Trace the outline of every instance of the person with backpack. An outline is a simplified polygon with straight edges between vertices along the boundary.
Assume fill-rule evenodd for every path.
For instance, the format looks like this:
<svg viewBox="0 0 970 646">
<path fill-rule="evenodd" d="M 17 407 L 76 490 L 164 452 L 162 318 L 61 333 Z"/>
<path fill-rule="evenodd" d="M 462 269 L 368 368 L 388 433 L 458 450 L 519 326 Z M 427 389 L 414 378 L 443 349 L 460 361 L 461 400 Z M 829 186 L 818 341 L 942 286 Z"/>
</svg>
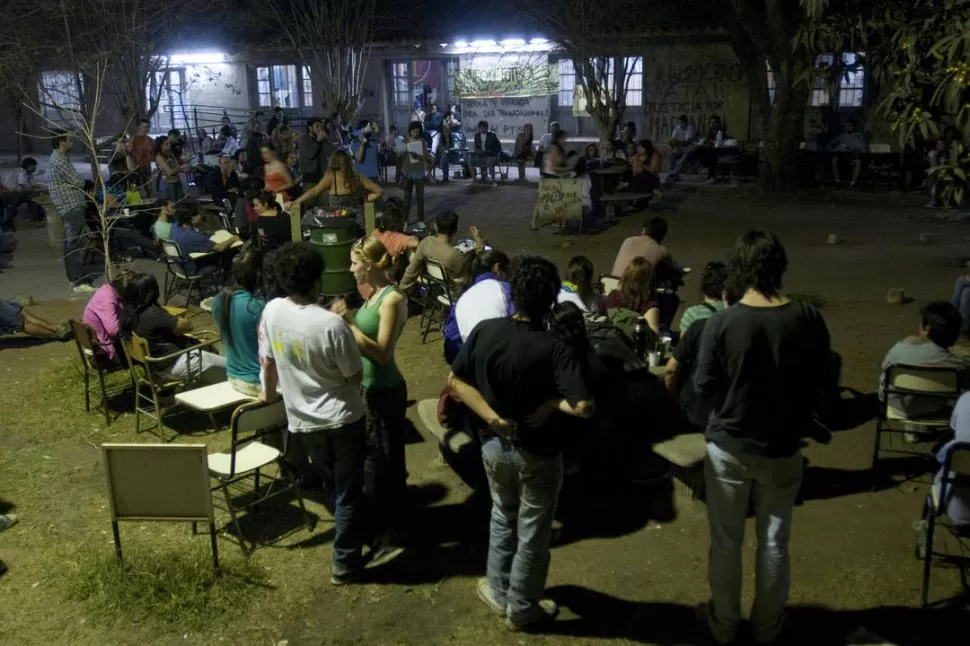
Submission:
<svg viewBox="0 0 970 646">
<path fill-rule="evenodd" d="M 727 279 L 728 271 L 725 263 L 717 261 L 711 261 L 705 266 L 701 278 L 701 292 L 703 301 L 686 309 L 681 317 L 679 328 L 682 339 L 693 323 L 709 318 L 715 313 L 723 309 L 725 305 L 722 297 Z"/>
</svg>

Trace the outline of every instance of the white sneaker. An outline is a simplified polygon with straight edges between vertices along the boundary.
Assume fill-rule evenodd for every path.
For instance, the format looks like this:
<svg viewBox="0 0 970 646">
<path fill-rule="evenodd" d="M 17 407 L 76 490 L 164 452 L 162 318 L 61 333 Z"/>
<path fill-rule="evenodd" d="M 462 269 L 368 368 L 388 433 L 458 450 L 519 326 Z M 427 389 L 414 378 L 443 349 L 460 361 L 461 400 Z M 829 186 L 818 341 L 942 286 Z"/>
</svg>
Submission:
<svg viewBox="0 0 970 646">
<path fill-rule="evenodd" d="M 96 289 L 93 285 L 86 283 L 80 283 L 72 286 L 72 291 L 75 293 L 86 294 L 90 294 L 96 291 Z"/>
<path fill-rule="evenodd" d="M 0 516 L 0 531 L 8 529 L 15 525 L 19 522 L 19 517 L 14 514 L 4 514 Z"/>
<path fill-rule="evenodd" d="M 525 612 L 511 615 L 506 618 L 506 626 L 509 631 L 514 632 L 527 631 L 536 629 L 553 620 L 559 615 L 559 607 L 552 599 L 541 599 L 538 603 Z"/>
<path fill-rule="evenodd" d="M 488 607 L 493 614 L 502 617 L 506 616 L 507 609 L 505 605 L 497 600 L 493 591 L 487 578 L 484 577 L 477 580 L 477 592 L 479 597 Z"/>
</svg>

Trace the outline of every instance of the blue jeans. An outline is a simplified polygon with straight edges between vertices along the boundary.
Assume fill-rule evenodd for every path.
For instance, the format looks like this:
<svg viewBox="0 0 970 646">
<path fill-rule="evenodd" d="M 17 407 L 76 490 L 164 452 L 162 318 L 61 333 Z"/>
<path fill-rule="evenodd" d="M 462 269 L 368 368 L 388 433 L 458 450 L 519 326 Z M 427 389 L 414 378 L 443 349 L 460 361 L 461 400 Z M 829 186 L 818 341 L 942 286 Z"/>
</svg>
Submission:
<svg viewBox="0 0 970 646">
<path fill-rule="evenodd" d="M 65 270 L 68 281 L 74 286 L 85 281 L 84 267 L 83 262 L 84 258 L 85 238 L 88 234 L 84 216 L 83 206 L 61 214 L 64 234 L 63 251 Z"/>
<path fill-rule="evenodd" d="M 362 508 L 366 435 L 364 419 L 337 428 L 301 433 L 290 433 L 290 439 L 298 442 L 303 452 L 309 459 L 312 467 L 327 481 L 332 474 L 335 498 L 335 536 L 333 546 L 333 572 L 340 576 L 362 567 L 361 551 L 363 542 L 362 521 Z"/>
<path fill-rule="evenodd" d="M 506 604 L 509 617 L 529 610 L 539 602 L 545 589 L 550 559 L 551 528 L 562 482 L 562 455 L 551 457 L 535 456 L 497 438 L 493 438 L 483 443 L 482 452 L 485 471 L 488 478 L 492 500 L 487 576 L 496 601 Z"/>
<path fill-rule="evenodd" d="M 712 634 L 719 643 L 733 641 L 741 617 L 742 551 L 746 518 L 749 502 L 752 497 L 756 516 L 757 538 L 755 598 L 751 614 L 755 637 L 761 643 L 769 642 L 776 638 L 782 628 L 790 583 L 788 546 L 793 508 L 802 479 L 803 463 L 800 451 L 787 458 L 773 458 L 728 452 L 709 442 L 705 464 L 705 490 L 710 529 L 709 578 L 711 597 L 709 617 Z"/>
<path fill-rule="evenodd" d="M 962 328 L 963 333 L 970 330 L 970 281 L 966 276 L 962 275 L 957 278 L 955 283 L 951 303 L 960 313 L 963 319 Z"/>
<path fill-rule="evenodd" d="M 668 154 L 669 175 L 674 178 L 679 176 L 684 166 L 694 158 L 694 149 L 691 145 L 690 147 L 677 147 L 672 149 Z"/>
</svg>

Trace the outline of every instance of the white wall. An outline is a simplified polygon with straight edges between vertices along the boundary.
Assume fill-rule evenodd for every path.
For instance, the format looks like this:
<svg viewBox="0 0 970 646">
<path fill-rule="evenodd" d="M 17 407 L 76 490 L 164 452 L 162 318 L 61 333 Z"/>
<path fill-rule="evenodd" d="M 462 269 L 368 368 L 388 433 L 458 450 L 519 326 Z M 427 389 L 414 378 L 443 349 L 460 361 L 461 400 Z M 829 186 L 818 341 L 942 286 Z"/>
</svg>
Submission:
<svg viewBox="0 0 970 646">
<path fill-rule="evenodd" d="M 228 62 L 224 63 L 200 64 L 185 65 L 185 79 L 189 105 L 198 107 L 199 121 L 201 127 L 210 127 L 221 120 L 222 111 L 226 110 L 232 115 L 248 112 L 251 106 L 250 87 L 246 63 L 241 62 Z"/>
</svg>

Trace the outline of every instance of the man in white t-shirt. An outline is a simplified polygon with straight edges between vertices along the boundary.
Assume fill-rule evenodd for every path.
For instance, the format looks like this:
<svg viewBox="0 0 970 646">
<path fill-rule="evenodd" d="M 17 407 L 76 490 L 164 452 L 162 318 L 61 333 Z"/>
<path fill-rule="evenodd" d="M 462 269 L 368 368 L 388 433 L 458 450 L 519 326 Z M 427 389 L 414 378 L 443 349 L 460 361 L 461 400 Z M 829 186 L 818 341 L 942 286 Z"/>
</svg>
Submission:
<svg viewBox="0 0 970 646">
<path fill-rule="evenodd" d="M 324 263 L 319 253 L 310 243 L 289 243 L 276 251 L 271 260 L 281 286 L 290 296 L 273 300 L 265 306 L 259 329 L 259 349 L 263 389 L 261 400 L 272 400 L 281 391 L 287 412 L 290 440 L 298 443 L 314 468 L 332 477 L 336 502 L 331 583 L 338 585 L 352 582 L 362 571 L 363 524 L 362 519 L 364 464 L 366 451 L 365 404 L 359 391 L 362 378 L 362 360 L 353 333 L 340 316 L 316 304 Z"/>
<path fill-rule="evenodd" d="M 669 178 L 672 182 L 678 180 L 683 167 L 696 156 L 696 132 L 694 128 L 689 122 L 687 115 L 681 115 L 678 120 L 678 124 L 671 133 L 670 150 L 668 154 Z"/>
</svg>

